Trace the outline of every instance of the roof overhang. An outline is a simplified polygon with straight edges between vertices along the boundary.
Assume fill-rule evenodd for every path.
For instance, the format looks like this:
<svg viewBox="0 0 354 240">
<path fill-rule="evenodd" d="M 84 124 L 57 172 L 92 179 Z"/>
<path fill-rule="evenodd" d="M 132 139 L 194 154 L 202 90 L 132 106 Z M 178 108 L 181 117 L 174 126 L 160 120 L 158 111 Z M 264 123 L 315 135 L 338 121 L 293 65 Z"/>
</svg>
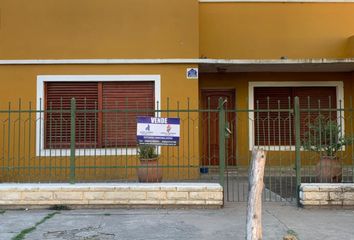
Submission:
<svg viewBox="0 0 354 240">
<path fill-rule="evenodd" d="M 0 65 L 88 65 L 133 64 L 185 64 L 199 65 L 200 72 L 212 73 L 213 72 L 350 72 L 354 71 L 354 58 L 334 59 L 203 59 L 193 58 L 185 59 L 167 58 L 165 59 L 36 59 L 14 60 L 0 60 Z"/>
<path fill-rule="evenodd" d="M 210 73 L 223 72 L 350 72 L 354 71 L 354 58 L 348 58 L 344 59 L 280 59 L 278 60 L 270 59 L 234 60 L 227 60 L 205 59 L 200 64 L 200 72 Z"/>
<path fill-rule="evenodd" d="M 354 2 L 353 0 L 199 0 L 200 3 L 349 3 Z"/>
</svg>

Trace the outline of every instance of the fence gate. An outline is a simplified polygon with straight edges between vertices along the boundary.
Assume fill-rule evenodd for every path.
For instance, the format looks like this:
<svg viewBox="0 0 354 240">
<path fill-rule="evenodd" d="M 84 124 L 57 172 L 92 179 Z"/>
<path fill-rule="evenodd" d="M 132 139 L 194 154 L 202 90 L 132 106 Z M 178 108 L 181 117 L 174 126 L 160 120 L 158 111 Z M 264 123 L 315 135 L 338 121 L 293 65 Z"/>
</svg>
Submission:
<svg viewBox="0 0 354 240">
<path fill-rule="evenodd" d="M 217 114 L 208 112 L 208 116 L 204 117 L 203 145 L 208 147 L 203 149 L 203 163 L 206 168 L 212 169 L 209 174 L 219 174 L 218 179 L 224 187 L 225 201 L 230 202 L 240 202 L 247 201 L 248 193 L 248 168 L 251 158 L 251 153 L 254 145 L 267 151 L 267 158 L 264 181 L 265 185 L 263 196 L 264 201 L 273 202 L 279 202 L 283 201 L 296 202 L 297 198 L 297 188 L 299 184 L 296 172 L 296 162 L 298 155 L 296 150 L 299 144 L 296 137 L 296 130 L 294 109 L 289 105 L 279 105 L 277 109 L 266 109 L 257 102 L 257 107 L 255 110 L 230 108 L 227 104 L 227 99 L 220 98 L 218 103 Z M 216 140 L 209 135 L 214 129 L 217 129 L 218 150 L 212 149 L 216 147 L 211 143 Z M 217 158 L 218 166 L 215 166 L 215 163 Z"/>
<path fill-rule="evenodd" d="M 264 201 L 275 202 L 284 201 L 298 203 L 299 184 L 317 182 L 325 183 L 340 182 L 353 182 L 354 178 L 354 133 L 354 121 L 352 103 L 352 98 L 350 98 L 350 108 L 345 109 L 341 100 L 337 102 L 330 97 L 326 98 L 307 97 L 303 98 L 295 97 L 294 99 L 288 98 L 288 102 L 272 101 L 268 97 L 263 101 L 255 101 L 255 109 L 228 109 L 224 107 L 225 100 L 220 99 L 218 109 L 219 141 L 219 163 L 220 182 L 224 187 L 226 201 L 233 202 L 247 201 L 248 187 L 248 167 L 250 162 L 252 147 L 261 148 L 267 151 L 266 165 L 264 178 L 265 186 L 263 197 Z M 231 115 L 232 119 L 225 117 Z M 330 164 L 327 159 L 331 159 Z"/>
</svg>

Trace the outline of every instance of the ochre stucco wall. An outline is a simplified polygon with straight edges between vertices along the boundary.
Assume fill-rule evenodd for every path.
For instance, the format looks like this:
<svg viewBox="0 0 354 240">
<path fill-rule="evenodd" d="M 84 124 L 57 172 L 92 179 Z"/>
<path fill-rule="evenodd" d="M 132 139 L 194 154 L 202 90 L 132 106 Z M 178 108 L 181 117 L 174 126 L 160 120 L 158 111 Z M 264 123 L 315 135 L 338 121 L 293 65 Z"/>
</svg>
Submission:
<svg viewBox="0 0 354 240">
<path fill-rule="evenodd" d="M 349 57 L 354 57 L 354 35 L 349 38 L 348 39 L 348 53 Z"/>
<path fill-rule="evenodd" d="M 190 80 L 186 79 L 186 68 L 191 67 L 197 67 L 193 64 L 185 65 L 187 64 L 139 65 L 126 65 L 0 65 L 0 80 L 2 84 L 0 91 L 0 106 L 4 107 L 4 103 L 9 101 L 16 102 L 20 97 L 23 102 L 35 101 L 36 95 L 36 83 L 38 75 L 133 75 L 146 74 L 161 75 L 161 94 L 162 104 L 166 104 L 166 98 L 169 97 L 171 102 L 180 101 L 181 107 L 186 105 L 187 97 L 190 97 L 191 107 L 198 105 L 198 80 Z"/>
<path fill-rule="evenodd" d="M 10 100 L 12 110 L 18 109 L 19 98 L 21 98 L 21 110 L 29 110 L 28 102 L 32 100 L 32 110 L 36 105 L 36 97 L 37 75 L 118 75 L 157 74 L 161 75 L 161 109 L 167 109 L 167 98 L 169 98 L 169 109 L 178 109 L 187 110 L 189 97 L 189 108 L 194 109 L 198 108 L 198 80 L 186 80 L 186 67 L 197 67 L 193 65 L 176 64 L 174 65 L 26 65 L 16 66 L 4 65 L 0 66 L 0 80 L 3 86 L 0 90 L 0 136 L 0 155 L 1 159 L 0 172 L 0 181 L 68 181 L 68 169 L 46 170 L 30 169 L 3 169 L 4 166 L 44 166 L 58 167 L 69 166 L 69 157 L 60 157 L 60 154 L 48 156 L 35 157 L 36 143 L 35 136 L 35 112 L 31 115 L 27 112 L 20 115 L 16 113 L 11 114 L 11 123 L 9 127 L 7 108 Z M 174 166 L 174 168 L 164 169 L 164 179 L 176 179 L 195 178 L 199 172 L 199 163 L 198 134 L 198 113 L 180 113 L 181 123 L 181 138 L 179 147 L 162 147 L 159 164 Z M 82 155 L 76 158 L 76 166 L 112 166 L 108 169 L 96 169 L 84 168 L 76 171 L 77 179 L 82 181 L 97 180 L 103 181 L 129 178 L 136 179 L 134 168 L 126 169 L 122 166 L 136 166 L 138 161 L 135 155 L 131 156 L 121 155 L 116 156 L 90 157 Z M 28 119 L 32 120 L 32 131 L 29 131 Z M 177 112 L 170 112 L 169 117 L 177 117 Z M 10 139 L 8 137 L 9 128 L 11 133 Z M 166 111 L 160 116 L 167 116 Z M 177 168 L 177 164 L 181 166 L 186 166 Z"/>
<path fill-rule="evenodd" d="M 235 153 L 238 164 L 243 165 L 247 165 L 250 159 L 249 142 L 249 117 L 247 111 L 242 111 L 248 109 L 248 85 L 250 81 L 319 81 L 343 81 L 344 85 L 344 106 L 348 109 L 350 106 L 350 96 L 354 97 L 353 80 L 353 75 L 350 73 L 230 73 L 216 74 L 202 74 L 200 77 L 200 89 L 235 89 L 235 98 L 236 108 L 242 112 L 237 112 L 236 147 Z M 294 164 L 295 158 L 294 152 L 276 151 L 269 151 L 267 160 L 267 164 L 272 165 L 281 165 L 285 166 Z M 303 164 L 314 164 L 318 159 L 316 153 L 307 153 L 303 152 Z M 351 151 L 347 151 L 340 157 L 347 163 L 352 163 Z M 347 128 L 347 133 L 349 132 L 354 133 L 354 129 L 349 129 L 351 116 L 349 116 L 349 112 L 346 110 L 345 116 Z"/>
<path fill-rule="evenodd" d="M 62 0 L 58 1 L 38 0 L 34 1 L 20 0 L 0 0 L 1 19 L 0 24 L 0 59 L 53 59 L 92 58 L 198 58 L 198 0 L 101 0 Z"/>
<path fill-rule="evenodd" d="M 347 50 L 348 38 L 354 34 L 354 3 L 201 3 L 199 16 L 200 28 L 200 55 L 209 58 L 244 59 L 278 59 L 282 57 L 295 58 L 340 58 L 349 57 Z"/>
</svg>

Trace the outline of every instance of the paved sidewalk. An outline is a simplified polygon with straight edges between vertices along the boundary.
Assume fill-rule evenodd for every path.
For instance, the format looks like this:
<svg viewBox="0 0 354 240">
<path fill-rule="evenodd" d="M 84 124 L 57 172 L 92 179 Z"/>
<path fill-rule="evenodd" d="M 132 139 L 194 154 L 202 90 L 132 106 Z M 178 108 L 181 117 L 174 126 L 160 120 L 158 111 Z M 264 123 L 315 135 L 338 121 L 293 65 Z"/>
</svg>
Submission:
<svg viewBox="0 0 354 240">
<path fill-rule="evenodd" d="M 234 239 L 244 239 L 245 229 L 246 204 L 242 203 L 229 204 L 223 209 L 132 209 L 73 210 L 61 212 L 48 219 L 27 235 L 25 239 L 44 240 L 49 239 L 76 240 L 147 239 L 161 240 L 172 239 L 215 239 L 219 240 Z M 314 209 L 300 209 L 288 204 L 274 203 L 264 203 L 263 224 L 264 240 L 282 239 L 288 230 L 295 231 L 301 240 L 308 240 L 324 239 L 328 240 L 347 239 L 354 239 L 354 210 Z M 24 229 L 31 227 L 46 216 L 55 211 L 43 210 L 30 210 L 28 211 L 10 211 L 0 214 L 0 240 L 6 240 L 12 238 Z"/>
</svg>

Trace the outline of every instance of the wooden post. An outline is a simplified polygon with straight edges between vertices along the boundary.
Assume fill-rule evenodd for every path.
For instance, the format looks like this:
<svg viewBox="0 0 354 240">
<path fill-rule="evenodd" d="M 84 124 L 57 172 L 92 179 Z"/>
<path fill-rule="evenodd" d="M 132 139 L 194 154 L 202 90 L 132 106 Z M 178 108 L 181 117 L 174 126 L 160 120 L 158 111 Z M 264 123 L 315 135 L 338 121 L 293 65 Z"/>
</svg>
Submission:
<svg viewBox="0 0 354 240">
<path fill-rule="evenodd" d="M 264 173 L 266 158 L 266 152 L 263 150 L 253 150 L 252 155 L 252 160 L 249 172 L 249 190 L 247 212 L 246 235 L 246 240 L 261 240 L 262 238 L 262 192 L 264 187 L 263 176 L 264 178 Z"/>
</svg>

